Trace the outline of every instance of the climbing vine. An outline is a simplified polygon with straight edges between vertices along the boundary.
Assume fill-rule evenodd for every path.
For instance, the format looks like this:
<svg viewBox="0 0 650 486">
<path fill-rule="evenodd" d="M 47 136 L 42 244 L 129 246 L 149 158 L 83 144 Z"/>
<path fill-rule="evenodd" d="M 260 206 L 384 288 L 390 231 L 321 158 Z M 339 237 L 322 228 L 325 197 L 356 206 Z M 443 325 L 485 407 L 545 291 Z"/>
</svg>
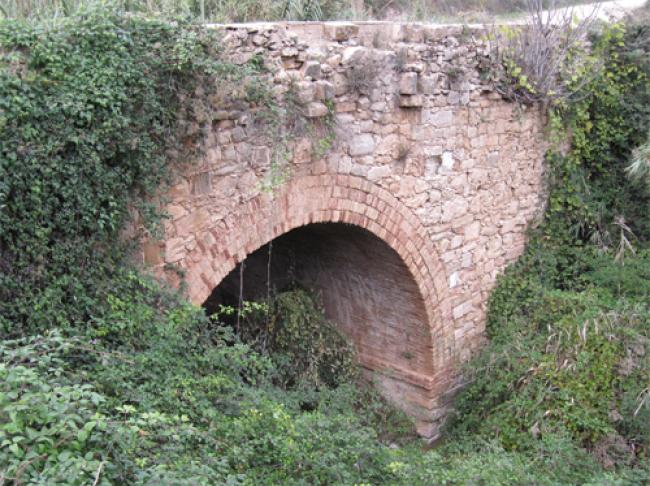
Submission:
<svg viewBox="0 0 650 486">
<path fill-rule="evenodd" d="M 604 30 L 593 42 L 594 55 L 601 59 L 604 65 L 602 74 L 590 80 L 580 98 L 574 102 L 555 104 L 551 113 L 551 122 L 556 131 L 563 133 L 571 148 L 567 154 L 551 153 L 549 157 L 553 178 L 549 202 L 548 231 L 560 232 L 560 224 L 569 236 L 578 236 L 581 240 L 598 242 L 604 246 L 611 246 L 614 233 L 613 224 L 621 216 L 630 223 L 633 233 L 646 240 L 650 235 L 643 215 L 650 201 L 641 184 L 631 183 L 625 171 L 633 148 L 642 142 L 650 124 L 650 82 L 648 64 L 638 60 L 639 44 L 647 43 L 645 27 L 616 25 Z"/>
<path fill-rule="evenodd" d="M 8 20 L 0 23 L 0 153 L 0 335 L 13 335 L 50 326 L 68 327 L 99 311 L 105 294 L 129 253 L 129 237 L 155 231 L 161 216 L 156 196 L 172 177 L 174 154 L 183 154 L 184 161 L 194 158 L 202 132 L 202 104 L 187 102 L 201 83 L 216 88 L 243 74 L 219 59 L 217 34 L 190 26 L 116 14 L 106 10 L 90 9 L 75 17 L 37 26 Z"/>
</svg>

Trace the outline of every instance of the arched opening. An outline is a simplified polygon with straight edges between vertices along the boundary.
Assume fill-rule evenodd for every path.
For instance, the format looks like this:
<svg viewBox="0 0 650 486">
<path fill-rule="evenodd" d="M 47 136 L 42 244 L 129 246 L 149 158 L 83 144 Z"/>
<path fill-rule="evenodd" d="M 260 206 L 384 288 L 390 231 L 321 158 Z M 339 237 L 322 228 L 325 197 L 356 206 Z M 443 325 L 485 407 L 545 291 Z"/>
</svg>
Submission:
<svg viewBox="0 0 650 486">
<path fill-rule="evenodd" d="M 296 228 L 278 237 L 250 254 L 231 271 L 214 289 L 203 305 L 209 311 L 220 304 L 237 305 L 240 299 L 257 300 L 265 297 L 269 288 L 280 291 L 297 284 L 315 291 L 321 296 L 327 317 L 354 343 L 361 365 L 374 377 L 384 394 L 408 411 L 425 404 L 413 399 L 416 394 L 405 389 L 413 386 L 423 388 L 422 378 L 433 375 L 431 340 L 424 302 L 414 278 L 400 256 L 388 244 L 372 233 L 358 226 L 342 223 L 314 223 Z"/>
</svg>

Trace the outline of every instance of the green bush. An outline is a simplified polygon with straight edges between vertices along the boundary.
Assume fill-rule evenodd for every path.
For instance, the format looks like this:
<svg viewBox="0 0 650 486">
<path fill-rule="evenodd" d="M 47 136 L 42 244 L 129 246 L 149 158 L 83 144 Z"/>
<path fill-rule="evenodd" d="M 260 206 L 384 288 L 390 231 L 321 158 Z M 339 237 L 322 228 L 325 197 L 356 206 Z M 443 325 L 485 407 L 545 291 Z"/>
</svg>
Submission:
<svg viewBox="0 0 650 486">
<path fill-rule="evenodd" d="M 590 79 L 577 101 L 555 107 L 552 116 L 555 126 L 562 132 L 570 134 L 571 149 L 567 155 L 553 153 L 548 157 L 551 168 L 551 188 L 545 228 L 547 237 L 556 239 L 562 246 L 575 246 L 576 240 L 604 247 L 613 247 L 619 243 L 619 227 L 615 224 L 622 216 L 635 236 L 644 242 L 649 240 L 647 210 L 650 206 L 650 195 L 642 185 L 630 180 L 626 170 L 633 149 L 644 141 L 644 137 L 650 125 L 650 64 L 645 53 L 650 41 L 650 36 L 646 25 L 628 24 L 616 24 L 605 28 L 601 34 L 592 40 L 594 52 L 603 62 L 602 72 Z M 560 234 L 565 238 L 558 241 Z"/>
<path fill-rule="evenodd" d="M 344 386 L 340 390 L 312 389 L 313 411 L 303 411 L 304 389 L 295 398 L 272 386 L 273 371 L 266 360 L 239 343 L 227 329 L 213 325 L 200 311 L 188 305 L 168 303 L 164 311 L 153 310 L 138 345 L 74 338 L 62 338 L 59 334 L 5 342 L 0 349 L 0 374 L 3 380 L 0 397 L 1 434 L 0 449 L 0 469 L 8 481 L 19 473 L 26 482 L 30 477 L 49 484 L 85 484 L 98 473 L 105 484 L 214 484 L 224 482 L 266 484 L 322 484 L 376 481 L 388 474 L 389 449 L 383 445 L 368 422 L 382 409 L 374 392 L 360 395 L 354 386 Z M 349 407 L 343 396 L 356 405 Z M 373 412 L 364 413 L 372 405 Z"/>
<path fill-rule="evenodd" d="M 586 284 L 605 289 L 610 292 L 614 299 L 626 299 L 650 302 L 650 250 L 642 248 L 634 258 L 627 258 L 623 264 L 617 263 L 612 258 L 602 258 L 592 270 L 585 273 L 582 277 Z"/>
<path fill-rule="evenodd" d="M 128 250 L 121 235 L 133 209 L 140 213 L 134 224 L 152 224 L 156 219 L 153 197 L 171 175 L 166 152 L 178 143 L 183 131 L 177 122 L 180 96 L 213 67 L 205 64 L 216 46 L 213 38 L 202 31 L 153 20 L 113 15 L 101 10 L 92 10 L 53 24 L 30 25 L 4 20 L 0 24 L 0 159 L 0 335 L 15 336 L 53 326 L 63 327 L 84 322 L 102 301 Z"/>
<path fill-rule="evenodd" d="M 97 429 L 106 428 L 106 420 L 96 411 L 104 398 L 95 392 L 89 384 L 73 384 L 61 379 L 60 360 L 48 353 L 69 351 L 73 343 L 65 341 L 55 334 L 50 337 L 26 340 L 23 346 L 15 348 L 16 342 L 6 341 L 0 343 L 0 444 L 0 478 L 13 481 L 17 484 L 37 482 L 47 477 L 50 484 L 86 484 L 92 481 L 97 471 L 102 467 L 100 451 L 97 446 Z"/>
<path fill-rule="evenodd" d="M 528 271 L 517 266 L 502 278 L 491 300 L 490 317 L 491 344 L 470 366 L 468 371 L 470 383 L 457 400 L 457 417 L 453 426 L 454 438 L 476 433 L 488 437 L 497 437 L 500 444 L 510 450 L 533 450 L 541 437 L 551 434 L 566 434 L 579 446 L 591 449 L 608 436 L 621 435 L 643 458 L 647 453 L 647 432 L 637 416 L 647 414 L 647 405 L 640 400 L 650 377 L 650 368 L 647 361 L 650 314 L 646 293 L 621 295 L 620 288 L 630 288 L 646 271 L 645 265 L 629 260 L 624 271 L 620 264 L 616 279 L 596 270 L 586 278 L 589 289 L 577 292 L 544 287 L 538 280 L 531 285 Z M 536 289 L 528 295 L 510 289 Z"/>
<path fill-rule="evenodd" d="M 237 333 L 240 339 L 262 355 L 268 355 L 273 363 L 275 384 L 283 388 L 309 388 L 323 386 L 334 387 L 357 378 L 357 366 L 352 345 L 345 338 L 325 317 L 317 296 L 304 289 L 294 289 L 273 295 L 270 301 L 262 303 L 245 302 L 242 309 L 225 308 L 221 310 L 221 315 L 239 314 L 237 321 Z"/>
<path fill-rule="evenodd" d="M 488 332 L 492 343 L 468 366 L 468 385 L 457 399 L 457 412 L 445 444 L 431 452 L 413 439 L 411 422 L 356 379 L 350 347 L 327 321 L 312 296 L 298 289 L 284 294 L 241 321 L 243 328 L 231 329 L 128 266 L 128 237 L 120 240 L 127 222 L 152 228 L 157 220 L 154 195 L 172 172 L 166 153 L 180 144 L 192 146 L 201 132 L 186 132 L 177 119 L 191 106 L 192 80 L 218 80 L 242 74 L 218 62 L 218 40 L 194 27 L 92 10 L 59 22 L 32 26 L 3 20 L 0 27 L 0 270 L 0 482 L 62 484 L 641 484 L 650 480 L 648 421 L 650 417 L 649 376 L 648 240 L 647 193 L 624 176 L 628 155 L 648 126 L 647 32 L 640 26 L 610 30 L 593 42 L 606 67 L 577 105 L 557 108 L 573 134 L 574 148 L 567 156 L 551 155 L 552 183 L 548 215 L 532 236 L 524 257 L 500 278 L 489 305 Z M 638 250 L 616 259 L 623 236 Z"/>
</svg>

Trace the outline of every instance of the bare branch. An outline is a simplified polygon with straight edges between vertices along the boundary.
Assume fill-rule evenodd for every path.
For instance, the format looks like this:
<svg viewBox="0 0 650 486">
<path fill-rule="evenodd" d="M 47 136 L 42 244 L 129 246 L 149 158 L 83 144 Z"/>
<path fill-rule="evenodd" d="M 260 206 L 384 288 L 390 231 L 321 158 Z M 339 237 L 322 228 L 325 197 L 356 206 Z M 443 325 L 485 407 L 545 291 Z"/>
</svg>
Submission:
<svg viewBox="0 0 650 486">
<path fill-rule="evenodd" d="M 528 5 L 529 16 L 525 25 L 494 27 L 492 36 L 497 74 L 497 90 L 507 98 L 527 104 L 541 103 L 546 104 L 559 100 L 573 97 L 598 73 L 599 67 L 588 54 L 589 46 L 588 36 L 598 18 L 598 5 L 585 13 L 580 18 L 573 7 L 561 8 L 553 8 L 556 4 L 551 1 L 551 8 L 544 11 L 542 0 L 529 0 Z"/>
</svg>

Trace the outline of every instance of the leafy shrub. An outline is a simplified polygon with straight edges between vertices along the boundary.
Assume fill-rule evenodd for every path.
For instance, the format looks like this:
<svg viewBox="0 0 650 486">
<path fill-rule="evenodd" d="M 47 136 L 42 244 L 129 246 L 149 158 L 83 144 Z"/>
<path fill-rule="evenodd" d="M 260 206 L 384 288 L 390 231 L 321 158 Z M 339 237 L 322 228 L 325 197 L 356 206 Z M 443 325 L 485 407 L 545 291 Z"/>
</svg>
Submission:
<svg viewBox="0 0 650 486">
<path fill-rule="evenodd" d="M 528 272 L 518 268 L 503 278 L 491 302 L 490 310 L 492 343 L 471 365 L 469 373 L 471 383 L 458 399 L 457 408 L 459 415 L 453 427 L 458 436 L 477 431 L 486 437 L 497 436 L 500 444 L 511 450 L 532 450 L 539 438 L 551 434 L 568 434 L 576 444 L 591 448 L 601 439 L 614 433 L 624 433 L 628 440 L 635 442 L 641 455 L 645 454 L 637 435 L 644 435 L 629 402 L 634 394 L 636 405 L 650 375 L 645 356 L 650 330 L 647 325 L 649 313 L 646 294 L 642 294 L 636 305 L 633 299 L 639 294 L 628 293 L 628 303 L 620 297 L 620 288 L 636 281 L 645 270 L 645 265 L 632 264 L 617 276 L 624 282 L 620 286 L 606 276 L 600 282 L 596 272 L 587 278 L 590 288 L 596 282 L 605 284 L 578 292 L 545 287 L 538 282 L 531 287 L 536 291 L 522 300 L 522 291 L 511 293 L 510 288 L 531 288 Z M 621 423 L 636 423 L 633 429 L 622 430 Z M 608 286 L 612 285 L 619 293 L 615 299 Z"/>
<path fill-rule="evenodd" d="M 104 398 L 95 392 L 89 384 L 60 383 L 60 360 L 42 351 L 69 351 L 71 344 L 55 334 L 45 339 L 30 339 L 15 350 L 17 343 L 9 341 L 0 342 L 0 425 L 0 479 L 11 480 L 16 484 L 36 482 L 45 477 L 53 484 L 87 484 L 93 481 L 96 472 L 102 468 L 101 457 L 97 448 L 95 429 L 105 428 L 106 424 L 103 417 L 97 413 L 97 408 Z"/>
<path fill-rule="evenodd" d="M 650 251 L 642 248 L 634 258 L 627 259 L 624 264 L 619 264 L 610 259 L 603 258 L 597 266 L 583 276 L 586 283 L 608 290 L 615 299 L 631 299 L 641 301 L 650 301 Z"/>
<path fill-rule="evenodd" d="M 633 148 L 642 143 L 650 121 L 650 77 L 650 63 L 637 53 L 647 47 L 649 39 L 647 28 L 633 24 L 625 26 L 618 24 L 603 31 L 601 35 L 592 41 L 594 49 L 602 60 L 603 69 L 601 74 L 591 79 L 582 92 L 582 97 L 574 103 L 557 106 L 553 115 L 559 124 L 561 118 L 570 136 L 571 150 L 566 156 L 556 154 L 551 157 L 552 181 L 546 230 L 548 236 L 557 236 L 563 227 L 566 234 L 564 243 L 569 247 L 576 239 L 609 249 L 617 244 L 618 228 L 613 224 L 623 216 L 633 234 L 643 242 L 649 238 L 646 208 L 650 207 L 650 195 L 641 185 L 630 182 L 625 170 Z"/>
<path fill-rule="evenodd" d="M 557 109 L 571 127 L 575 148 L 566 156 L 553 155 L 553 184 L 547 217 L 532 237 L 525 256 L 502 277 L 490 303 L 489 333 L 493 343 L 470 365 L 471 382 L 458 399 L 458 414 L 446 445 L 428 452 L 412 439 L 412 424 L 368 389 L 352 379 L 352 357 L 344 341 L 323 317 L 312 296 L 298 290 L 282 295 L 238 330 L 238 334 L 127 266 L 128 246 L 116 245 L 131 208 L 138 208 L 143 221 L 156 221 L 154 208 L 143 203 L 170 174 L 164 152 L 180 143 L 191 146 L 200 132 L 188 133 L 176 125 L 178 112 L 189 108 L 180 99 L 192 91 L 192 80 L 213 74 L 229 77 L 230 67 L 205 62 L 214 52 L 215 40 L 192 27 L 92 11 L 50 26 L 28 26 L 11 22 L 0 23 L 0 89 L 9 95 L 0 99 L 0 322 L 4 339 L 0 348 L 0 481 L 66 484 L 642 484 L 650 479 L 648 456 L 648 358 L 647 250 L 613 264 L 615 216 L 624 214 L 641 247 L 648 239 L 644 191 L 628 185 L 624 170 L 630 147 L 646 129 L 647 64 L 638 63 L 637 46 L 645 46 L 645 34 L 638 28 L 605 32 L 599 52 L 604 56 L 604 78 L 592 80 L 587 96 L 577 106 Z M 64 328 L 62 333 L 45 331 L 56 326 Z"/>
<path fill-rule="evenodd" d="M 48 335 L 14 341 L 4 341 L 0 350 L 0 374 L 4 382 L 0 399 L 0 418 L 2 422 L 0 453 L 0 469 L 4 478 L 18 484 L 31 481 L 48 484 L 111 484 L 118 482 L 132 484 L 149 484 L 164 475 L 164 484 L 212 484 L 227 477 L 228 470 L 219 457 L 209 452 L 218 446 L 218 441 L 201 433 L 186 415 L 170 414 L 125 403 L 115 406 L 116 401 L 99 393 L 96 385 L 75 383 L 86 373 L 73 371 L 81 361 L 88 363 L 90 354 L 105 360 L 123 359 L 121 355 L 114 356 L 99 346 L 89 347 L 78 339 L 67 339 L 54 332 Z"/>
<path fill-rule="evenodd" d="M 495 441 L 487 442 L 477 439 L 447 446 L 442 449 L 411 457 L 401 461 L 395 461 L 392 466 L 403 473 L 403 484 L 441 484 L 448 485 L 457 484 L 480 485 L 484 484 L 507 485 L 515 484 L 519 485 L 532 484 L 538 485 L 585 484 L 592 480 L 600 479 L 602 474 L 594 460 L 586 453 L 575 448 L 571 441 L 558 437 L 546 437 L 543 444 L 535 452 L 535 456 L 505 450 Z"/>
<path fill-rule="evenodd" d="M 237 331 L 240 338 L 258 352 L 269 356 L 273 362 L 276 383 L 283 388 L 325 386 L 333 387 L 355 379 L 357 367 L 352 346 L 340 332 L 325 318 L 323 309 L 318 305 L 316 296 L 303 289 L 296 289 L 279 293 L 273 297 L 269 303 L 249 303 L 243 310 L 225 309 L 228 313 L 239 312 L 241 319 Z"/>
<path fill-rule="evenodd" d="M 97 476 L 106 484 L 213 484 L 217 483 L 294 484 L 316 484 L 377 482 L 391 474 L 387 467 L 391 450 L 382 444 L 370 424 L 382 409 L 386 418 L 389 408 L 377 401 L 375 392 L 358 393 L 355 386 L 341 385 L 340 390 L 316 389 L 295 391 L 289 394 L 271 385 L 274 372 L 265 359 L 239 343 L 228 329 L 214 325 L 195 307 L 167 301 L 160 309 L 151 309 L 148 324 L 136 323 L 142 332 L 140 342 L 71 338 L 62 338 L 59 334 L 4 342 L 0 351 L 0 374 L 4 380 L 0 402 L 3 434 L 0 449 L 0 463 L 8 481 L 20 471 L 22 479 L 36 478 L 47 483 L 86 484 Z M 143 290 L 136 285 L 134 309 L 140 308 Z M 309 395 L 315 406 L 306 412 L 301 405 Z M 131 305 L 131 299 L 124 293 L 124 307 Z M 30 462 L 37 454 L 44 457 Z"/>
</svg>

